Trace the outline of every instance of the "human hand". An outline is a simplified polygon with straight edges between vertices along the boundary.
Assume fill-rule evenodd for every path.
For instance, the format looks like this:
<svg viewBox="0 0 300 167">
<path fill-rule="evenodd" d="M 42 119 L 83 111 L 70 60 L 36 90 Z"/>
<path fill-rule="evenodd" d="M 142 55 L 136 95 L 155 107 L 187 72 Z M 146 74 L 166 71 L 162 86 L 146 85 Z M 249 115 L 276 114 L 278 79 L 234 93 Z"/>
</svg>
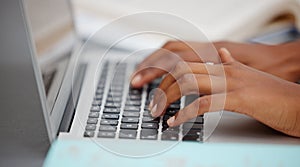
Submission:
<svg viewBox="0 0 300 167">
<path fill-rule="evenodd" d="M 140 63 L 137 68 L 133 75 L 131 85 L 134 87 L 141 87 L 145 84 L 150 82 L 156 78 L 158 78 L 167 73 L 179 62 L 183 61 L 192 62 L 203 62 L 203 60 L 213 62 L 217 62 L 219 59 L 215 48 L 213 44 L 209 43 L 187 42 L 173 41 L 169 41 L 160 49 L 155 52 Z"/>
<path fill-rule="evenodd" d="M 246 65 L 277 76 L 284 79 L 295 82 L 298 81 L 300 74 L 300 69 L 299 65 L 300 61 L 300 51 L 299 47 L 300 41 L 286 44 L 273 46 L 260 44 L 252 44 L 228 42 L 216 42 L 212 43 L 189 42 L 171 41 L 167 43 L 160 49 L 140 63 L 133 76 L 132 85 L 134 87 L 140 87 L 156 78 L 160 77 L 169 72 L 177 63 L 182 61 L 191 62 L 217 62 L 218 60 L 216 51 L 222 47 L 228 48 L 231 52 L 236 60 Z"/>
<path fill-rule="evenodd" d="M 286 81 L 277 77 L 247 66 L 233 59 L 230 54 L 226 49 L 221 49 L 219 54 L 222 61 L 222 64 L 208 65 L 201 63 L 193 63 L 187 62 L 179 63 L 170 74 L 165 77 L 161 83 L 151 103 L 150 108 L 153 116 L 157 117 L 163 114 L 169 104 L 177 100 L 182 96 L 196 93 L 205 95 L 200 97 L 189 105 L 182 109 L 173 117 L 168 120 L 169 127 L 177 126 L 199 115 L 202 115 L 207 112 L 226 110 L 243 114 L 250 116 L 274 129 L 289 135 L 300 137 L 300 86 L 294 83 Z"/>
</svg>

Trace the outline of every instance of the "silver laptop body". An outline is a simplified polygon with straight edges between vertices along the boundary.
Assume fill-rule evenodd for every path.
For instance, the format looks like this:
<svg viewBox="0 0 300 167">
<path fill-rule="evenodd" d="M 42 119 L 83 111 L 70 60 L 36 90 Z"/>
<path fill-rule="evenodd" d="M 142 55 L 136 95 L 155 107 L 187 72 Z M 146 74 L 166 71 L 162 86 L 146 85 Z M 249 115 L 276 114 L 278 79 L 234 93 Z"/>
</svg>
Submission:
<svg viewBox="0 0 300 167">
<path fill-rule="evenodd" d="M 51 143 L 56 139 L 61 140 L 80 140 L 91 141 L 108 150 L 120 154 L 130 156 L 143 156 L 152 155 L 167 150 L 184 139 L 186 133 L 183 125 L 176 129 L 177 135 L 164 136 L 164 116 L 158 120 L 148 120 L 147 99 L 151 94 L 149 90 L 150 85 L 146 85 L 143 89 L 139 90 L 130 89 L 129 78 L 137 63 L 150 54 L 153 50 L 134 53 L 112 47 L 107 53 L 107 47 L 100 46 L 92 42 L 85 44 L 77 38 L 74 29 L 70 4 L 66 1 L 47 1 L 43 2 L 31 0 L 6 0 L 0 8 L 1 29 L 0 33 L 1 41 L 0 49 L 1 59 L 1 92 L 0 141 L 1 149 L 0 153 L 1 165 L 12 164 L 29 164 L 26 166 L 35 166 L 41 164 Z M 213 113 L 197 118 L 196 122 L 199 131 L 195 133 L 197 137 L 185 138 L 193 141 L 196 145 L 204 142 L 228 142 L 261 143 L 296 144 L 300 143 L 299 139 L 286 136 L 277 132 L 246 116 L 224 111 Z M 182 108 L 195 97 L 185 97 L 173 105 Z M 48 16 L 53 21 L 53 25 L 61 25 L 67 29 L 60 29 L 42 21 Z M 136 147 L 130 150 L 121 147 L 129 143 L 135 143 Z M 143 134 L 143 129 L 153 129 L 153 126 L 158 126 L 154 134 L 149 130 Z M 129 110 L 135 110 L 139 111 L 130 114 Z M 129 100 L 138 96 L 140 100 Z M 133 127 L 129 124 L 136 124 L 138 127 Z M 190 123 L 196 123 L 193 119 Z M 43 28 L 44 24 L 49 26 Z M 46 32 L 54 33 L 50 35 Z"/>
</svg>

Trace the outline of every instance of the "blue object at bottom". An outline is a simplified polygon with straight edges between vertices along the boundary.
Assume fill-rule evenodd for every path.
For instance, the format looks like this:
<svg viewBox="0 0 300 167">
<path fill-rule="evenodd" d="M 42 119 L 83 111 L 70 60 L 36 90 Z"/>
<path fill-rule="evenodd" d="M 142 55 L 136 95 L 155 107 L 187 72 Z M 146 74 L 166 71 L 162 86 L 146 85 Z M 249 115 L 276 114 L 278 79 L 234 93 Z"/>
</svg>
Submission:
<svg viewBox="0 0 300 167">
<path fill-rule="evenodd" d="M 285 166 L 289 167 L 296 166 L 300 166 L 300 146 L 290 145 L 273 145 L 251 144 L 215 144 L 203 143 L 203 144 L 188 142 L 182 142 L 162 153 L 148 157 L 141 158 L 127 157 L 121 156 L 110 152 L 104 149 L 95 143 L 90 141 L 61 140 L 54 143 L 51 148 L 44 164 L 45 167 L 66 167 L 70 166 L 75 167 L 90 166 L 88 167 L 97 166 L 101 166 L 105 167 L 118 166 L 130 167 L 137 166 L 142 167 L 146 166 L 157 167 L 162 167 L 166 166 L 175 167 L 216 167 L 221 166 L 225 167 L 256 166 L 281 167 Z M 135 146 L 133 145 L 128 145 L 129 149 Z"/>
</svg>

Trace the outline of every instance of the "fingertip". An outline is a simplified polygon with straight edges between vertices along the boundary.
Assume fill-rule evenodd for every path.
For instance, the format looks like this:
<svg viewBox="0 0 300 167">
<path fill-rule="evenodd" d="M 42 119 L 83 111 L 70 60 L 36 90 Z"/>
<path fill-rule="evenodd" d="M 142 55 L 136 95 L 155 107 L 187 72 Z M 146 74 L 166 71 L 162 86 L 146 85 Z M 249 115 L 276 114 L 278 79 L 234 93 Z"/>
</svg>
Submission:
<svg viewBox="0 0 300 167">
<path fill-rule="evenodd" d="M 167 124 L 171 127 L 173 127 L 175 122 L 175 116 L 173 116 L 167 120 Z"/>
<path fill-rule="evenodd" d="M 223 48 L 225 47 L 221 48 L 220 47 L 220 51 L 222 54 L 231 55 L 227 48 Z"/>
<path fill-rule="evenodd" d="M 135 75 L 132 79 L 131 84 L 133 87 L 141 87 L 143 85 L 142 80 L 142 75 L 140 74 Z"/>
<path fill-rule="evenodd" d="M 223 63 L 233 62 L 234 60 L 234 59 L 231 55 L 231 53 L 227 50 L 229 49 L 224 48 L 220 48 L 219 52 L 220 56 L 221 59 Z"/>
</svg>

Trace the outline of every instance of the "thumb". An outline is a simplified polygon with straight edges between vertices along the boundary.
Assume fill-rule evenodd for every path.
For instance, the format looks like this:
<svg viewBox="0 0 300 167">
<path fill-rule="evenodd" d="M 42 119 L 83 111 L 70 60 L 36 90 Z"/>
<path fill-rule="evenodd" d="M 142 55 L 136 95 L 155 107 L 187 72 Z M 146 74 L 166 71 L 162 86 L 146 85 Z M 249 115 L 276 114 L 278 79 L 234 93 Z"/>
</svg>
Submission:
<svg viewBox="0 0 300 167">
<path fill-rule="evenodd" d="M 225 48 L 221 48 L 219 51 L 219 53 L 222 63 L 230 63 L 235 61 L 233 57 L 232 57 L 230 52 Z"/>
</svg>

